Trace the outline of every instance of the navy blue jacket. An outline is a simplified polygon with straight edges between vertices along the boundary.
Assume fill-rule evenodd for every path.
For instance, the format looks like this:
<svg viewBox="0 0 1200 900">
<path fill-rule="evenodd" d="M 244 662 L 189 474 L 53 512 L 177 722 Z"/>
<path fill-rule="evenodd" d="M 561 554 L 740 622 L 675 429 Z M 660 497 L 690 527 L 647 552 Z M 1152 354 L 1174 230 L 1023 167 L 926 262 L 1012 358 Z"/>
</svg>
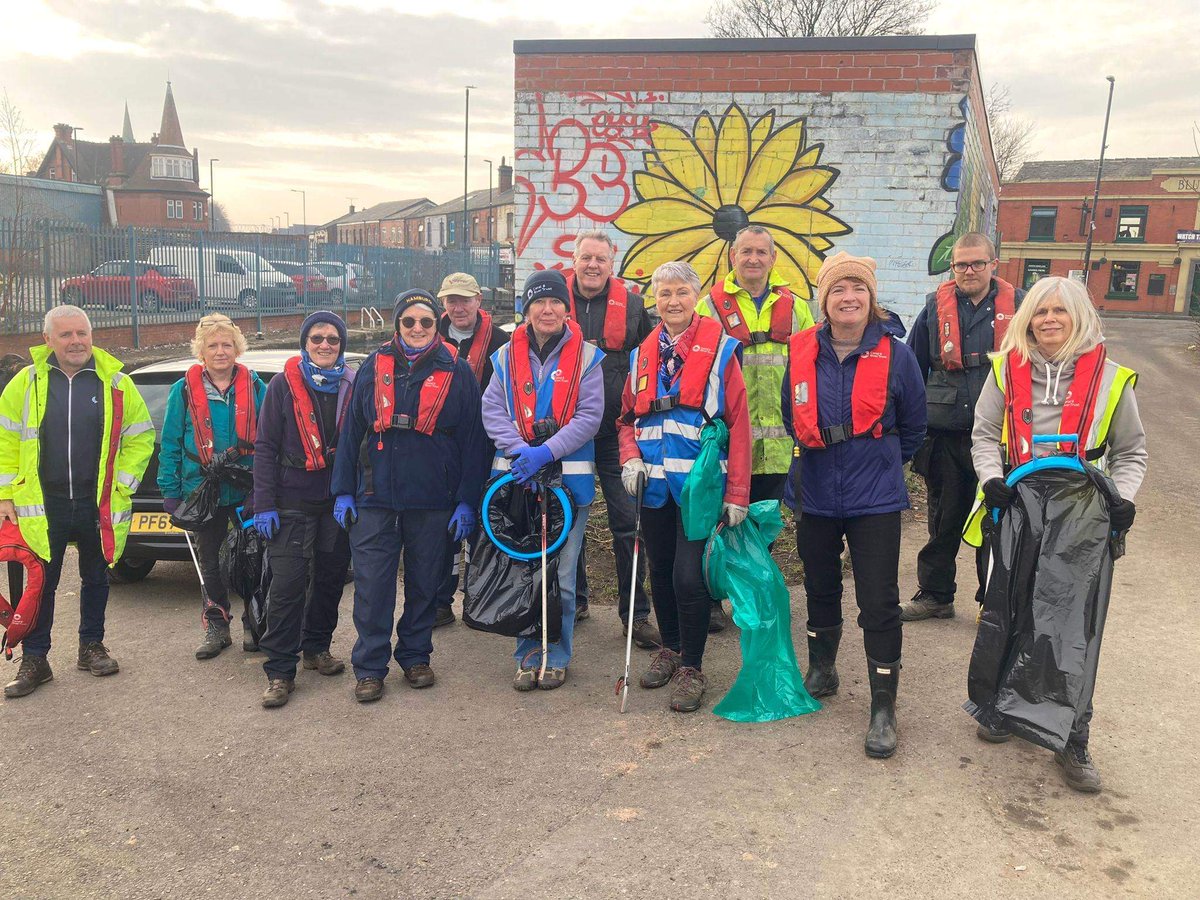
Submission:
<svg viewBox="0 0 1200 900">
<path fill-rule="evenodd" d="M 830 342 L 828 323 L 819 326 L 816 377 L 819 426 L 825 427 L 852 422 L 852 390 L 860 354 L 873 348 L 887 332 L 893 343 L 888 405 L 882 420 L 883 438 L 859 437 L 818 450 L 805 447 L 799 460 L 793 460 L 789 489 L 800 466 L 801 508 L 805 514 L 839 518 L 892 512 L 910 508 L 902 467 L 917 451 L 924 440 L 926 425 L 926 404 L 924 384 L 914 353 L 885 324 L 870 322 L 858 349 L 839 364 Z M 784 380 L 781 399 L 784 424 L 794 438 L 792 388 L 790 373 Z"/>
<path fill-rule="evenodd" d="M 426 435 L 412 429 L 389 428 L 383 435 L 383 451 L 378 449 L 379 438 L 373 427 L 375 419 L 374 388 L 376 358 L 382 353 L 395 355 L 391 343 L 368 356 L 357 372 L 350 407 L 342 421 L 331 489 L 334 496 L 353 493 L 359 506 L 379 507 L 400 511 L 408 509 L 451 509 L 462 501 L 477 509 L 488 470 L 481 413 L 480 388 L 465 358 L 455 360 L 445 346 L 418 361 L 417 369 L 411 371 L 402 355 L 395 360 L 395 413 L 417 416 L 421 384 L 436 368 L 455 372 L 433 435 Z"/>
</svg>

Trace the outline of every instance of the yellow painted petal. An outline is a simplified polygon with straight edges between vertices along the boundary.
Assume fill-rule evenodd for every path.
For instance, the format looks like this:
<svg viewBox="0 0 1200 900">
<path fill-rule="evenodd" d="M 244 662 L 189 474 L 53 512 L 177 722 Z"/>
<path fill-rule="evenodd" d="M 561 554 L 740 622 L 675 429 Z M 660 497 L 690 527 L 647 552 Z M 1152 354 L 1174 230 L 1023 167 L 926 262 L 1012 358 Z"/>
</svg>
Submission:
<svg viewBox="0 0 1200 900">
<path fill-rule="evenodd" d="M 663 169 L 659 167 L 659 174 L 642 171 L 634 172 L 634 188 L 639 198 L 643 201 L 666 199 L 675 199 L 693 203 L 703 207 L 708 205 L 704 201 L 696 197 L 675 182 Z"/>
<path fill-rule="evenodd" d="M 717 139 L 716 128 L 709 112 L 703 112 L 696 120 L 693 132 L 695 144 L 705 159 L 710 169 L 715 170 L 714 160 L 716 155 Z"/>
<path fill-rule="evenodd" d="M 670 176 L 689 192 L 716 208 L 721 204 L 713 198 L 718 195 L 716 178 L 703 154 L 687 133 L 677 126 L 667 122 L 657 121 L 652 132 L 652 140 L 658 160 Z"/>
<path fill-rule="evenodd" d="M 713 231 L 709 225 L 664 235 L 650 236 L 638 241 L 626 254 L 622 260 L 620 277 L 643 282 L 648 281 L 656 267 L 664 262 L 675 261 L 694 253 L 712 240 Z"/>
<path fill-rule="evenodd" d="M 760 197 L 754 205 L 747 206 L 743 203 L 743 208 L 751 209 L 760 202 L 805 204 L 820 208 L 813 200 L 830 184 L 836 175 L 834 170 L 822 167 L 816 167 L 790 171 L 766 197 Z M 827 204 L 824 209 L 830 208 L 832 204 Z"/>
<path fill-rule="evenodd" d="M 823 197 L 813 197 L 808 203 L 809 206 L 821 211 L 829 211 L 833 207 L 832 203 Z"/>
<path fill-rule="evenodd" d="M 614 222 L 617 228 L 629 234 L 646 235 L 665 234 L 701 225 L 711 227 L 713 218 L 713 212 L 700 206 L 693 201 L 668 198 L 659 198 L 634 204 L 625 210 Z"/>
<path fill-rule="evenodd" d="M 805 240 L 816 252 L 821 253 L 829 249 L 834 245 L 832 241 L 820 236 L 810 236 Z"/>
<path fill-rule="evenodd" d="M 770 110 L 758 119 L 753 128 L 751 136 L 751 154 L 757 154 L 769 135 L 773 126 L 775 118 L 774 110 Z"/>
<path fill-rule="evenodd" d="M 751 210 L 774 190 L 792 171 L 794 162 L 803 145 L 804 135 L 804 120 L 800 119 L 790 123 L 768 138 L 750 163 L 736 203 L 744 209 Z"/>
<path fill-rule="evenodd" d="M 701 296 L 710 288 L 717 276 L 717 272 L 721 261 L 726 255 L 728 242 L 718 239 L 699 250 L 688 260 L 696 271 L 701 283 Z"/>
<path fill-rule="evenodd" d="M 794 168 L 798 169 L 815 166 L 818 162 L 823 148 L 823 144 L 816 144 L 811 147 L 800 155 L 796 161 Z"/>
<path fill-rule="evenodd" d="M 852 229 L 839 219 L 809 207 L 790 204 L 767 204 L 754 209 L 749 218 L 753 224 L 779 227 L 800 236 L 819 235 L 839 235 L 849 233 Z"/>
<path fill-rule="evenodd" d="M 750 139 L 747 120 L 738 104 L 730 104 L 722 118 L 717 143 L 716 174 L 722 204 L 735 204 L 750 161 Z"/>
<path fill-rule="evenodd" d="M 789 285 L 797 295 L 808 289 L 807 299 L 813 296 L 810 288 L 816 281 L 823 260 L 822 256 L 811 249 L 805 241 L 790 233 L 779 229 L 771 229 L 772 235 L 775 239 L 780 261 L 786 259 L 794 272 L 802 276 L 791 281 Z"/>
</svg>

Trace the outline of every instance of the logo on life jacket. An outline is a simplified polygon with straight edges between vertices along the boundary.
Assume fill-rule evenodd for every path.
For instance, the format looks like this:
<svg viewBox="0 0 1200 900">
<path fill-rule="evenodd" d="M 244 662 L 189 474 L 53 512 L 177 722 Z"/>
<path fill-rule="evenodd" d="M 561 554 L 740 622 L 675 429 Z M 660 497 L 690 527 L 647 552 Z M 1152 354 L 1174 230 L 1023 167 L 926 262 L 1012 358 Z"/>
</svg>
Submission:
<svg viewBox="0 0 1200 900">
<path fill-rule="evenodd" d="M 557 383 L 561 383 L 567 380 L 561 369 L 555 369 L 550 376 L 550 381 Z"/>
</svg>

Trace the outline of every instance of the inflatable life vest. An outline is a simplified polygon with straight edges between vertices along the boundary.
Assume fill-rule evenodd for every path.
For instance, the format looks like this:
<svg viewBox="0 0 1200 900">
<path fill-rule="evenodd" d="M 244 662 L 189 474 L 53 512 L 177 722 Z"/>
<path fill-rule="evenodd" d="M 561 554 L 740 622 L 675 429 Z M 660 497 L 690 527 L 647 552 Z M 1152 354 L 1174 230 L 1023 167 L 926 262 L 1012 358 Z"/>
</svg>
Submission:
<svg viewBox="0 0 1200 900">
<path fill-rule="evenodd" d="M 936 293 L 938 354 L 943 368 L 949 371 L 960 371 L 966 368 L 989 364 L 988 354 L 972 354 L 965 361 L 962 352 L 956 283 L 952 280 L 938 285 Z M 993 350 L 999 350 L 1015 312 L 1015 289 L 1011 284 L 999 278 L 994 278 L 997 286 L 993 328 Z"/>
<path fill-rule="evenodd" d="M 375 358 L 374 396 L 376 412 L 374 428 L 378 435 L 377 450 L 383 450 L 383 434 L 390 428 L 414 430 L 426 435 L 433 434 L 449 393 L 454 373 L 452 368 L 448 370 L 435 368 L 422 384 L 420 391 L 417 416 L 413 417 L 407 414 L 391 414 L 395 401 L 394 378 L 396 355 L 383 351 L 396 346 L 393 341 L 380 349 Z M 457 352 L 454 347 L 441 341 L 440 337 L 435 337 L 435 344 L 445 347 L 453 360 L 457 360 Z M 426 351 L 437 353 L 437 345 Z"/>
<path fill-rule="evenodd" d="M 821 326 L 815 326 L 791 337 L 789 353 L 789 366 L 793 397 L 793 429 L 798 442 L 808 448 L 819 449 L 857 437 L 868 436 L 879 438 L 883 436 L 882 418 L 888 404 L 888 389 L 892 355 L 892 339 L 886 332 L 875 347 L 859 355 L 851 396 L 852 422 L 820 427 L 818 417 L 817 376 L 816 362 L 819 350 L 818 333 Z"/>
<path fill-rule="evenodd" d="M 1096 411 L 1105 369 L 1106 351 L 1103 343 L 1077 358 L 1071 383 L 1061 408 L 1059 434 L 1073 434 L 1082 437 L 1076 446 L 1076 452 L 1085 459 L 1093 458 L 1086 438 L 1092 434 Z M 1032 459 L 1032 377 L 1030 363 L 1013 350 L 1006 358 L 1004 391 L 1005 399 L 1005 448 L 1010 468 L 1020 466 Z"/>
<path fill-rule="evenodd" d="M 627 329 L 627 311 L 629 296 L 627 288 L 619 279 L 609 277 L 608 295 L 601 340 L 597 343 L 601 349 L 609 352 L 620 351 L 625 345 Z M 575 277 L 573 271 L 564 276 L 572 299 L 572 311 L 575 307 Z"/>
<path fill-rule="evenodd" d="M 741 317 L 737 298 L 726 292 L 722 283 L 718 281 L 712 287 L 710 294 L 712 308 L 720 319 L 726 331 L 745 346 L 757 345 L 768 341 L 786 344 L 791 337 L 795 299 L 791 291 L 784 287 L 775 288 L 778 297 L 771 311 L 770 329 L 766 332 L 750 332 L 745 322 Z"/>
<path fill-rule="evenodd" d="M 632 418 L 640 418 L 652 412 L 665 412 L 677 406 L 697 410 L 703 409 L 706 390 L 712 368 L 715 363 L 723 329 L 716 320 L 701 315 L 694 340 L 679 376 L 679 392 L 658 397 L 660 354 L 659 334 L 664 325 L 657 326 L 639 347 Z"/>
<path fill-rule="evenodd" d="M 482 385 L 485 365 L 489 357 L 488 349 L 492 326 L 492 315 L 482 308 L 478 310 L 479 318 L 479 323 L 467 352 L 466 359 L 477 381 Z M 448 320 L 449 316 L 444 313 L 442 318 Z M 453 347 L 447 342 L 447 347 Z"/>
<path fill-rule="evenodd" d="M 5 635 L 0 641 L 7 659 L 12 659 L 12 649 L 23 640 L 36 625 L 39 614 L 45 578 L 45 564 L 23 539 L 17 524 L 6 520 L 0 527 L 0 562 L 18 562 L 25 568 L 26 586 L 15 606 L 0 592 L 0 627 L 5 628 Z"/>
<path fill-rule="evenodd" d="M 565 323 L 566 334 L 561 345 L 558 369 L 550 375 L 553 383 L 551 410 L 555 428 L 560 429 L 568 423 L 573 416 L 578 402 L 582 378 L 584 339 L 579 325 L 568 318 Z M 538 436 L 535 426 L 537 403 L 537 389 L 529 359 L 530 348 L 529 327 L 521 326 L 513 332 L 509 355 L 508 375 L 516 413 L 515 420 L 525 442 L 534 442 Z"/>
<path fill-rule="evenodd" d="M 291 394 L 294 419 L 304 450 L 306 471 L 315 471 L 326 468 L 328 461 L 325 454 L 325 439 L 322 435 L 318 416 L 301 369 L 301 358 L 297 356 L 289 359 L 285 364 L 284 375 Z M 344 391 L 345 396 L 338 406 L 334 433 L 329 436 L 330 458 L 336 451 L 336 441 L 343 415 L 349 403 L 350 391 Z"/>
<path fill-rule="evenodd" d="M 214 455 L 214 438 L 210 407 L 203 379 L 204 367 L 198 363 L 190 367 L 186 375 L 186 394 L 187 406 L 192 422 L 193 434 L 200 464 L 207 465 L 211 463 Z M 244 366 L 235 364 L 233 374 L 236 441 L 235 449 L 239 455 L 253 455 L 257 429 L 257 412 L 254 401 L 252 380 L 248 369 Z"/>
</svg>

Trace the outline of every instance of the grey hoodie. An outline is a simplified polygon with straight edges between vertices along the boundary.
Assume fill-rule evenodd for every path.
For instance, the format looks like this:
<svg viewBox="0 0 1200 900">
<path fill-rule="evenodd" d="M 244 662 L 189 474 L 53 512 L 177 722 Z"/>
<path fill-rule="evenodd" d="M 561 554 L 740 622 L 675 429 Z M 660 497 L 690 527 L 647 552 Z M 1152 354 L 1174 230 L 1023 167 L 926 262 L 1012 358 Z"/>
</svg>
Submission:
<svg viewBox="0 0 1200 900">
<path fill-rule="evenodd" d="M 1145 475 L 1148 458 L 1144 428 L 1141 422 L 1134 390 L 1130 387 L 1124 393 L 1115 410 L 1108 435 L 1107 470 L 1123 499 L 1132 501 Z M 980 395 L 975 411 L 975 421 L 972 433 L 972 458 L 980 485 L 995 477 L 1004 477 L 1000 447 L 1004 415 L 1004 397 L 994 378 L 989 376 Z M 1061 416 L 1061 405 L 1074 376 L 1075 359 L 1059 364 L 1050 362 L 1034 348 L 1030 355 L 1033 407 L 1032 434 L 1057 434 Z M 1048 445 L 1038 445 L 1035 455 L 1046 455 L 1053 451 Z M 1109 359 L 1105 365 L 1115 367 L 1116 363 Z"/>
</svg>

